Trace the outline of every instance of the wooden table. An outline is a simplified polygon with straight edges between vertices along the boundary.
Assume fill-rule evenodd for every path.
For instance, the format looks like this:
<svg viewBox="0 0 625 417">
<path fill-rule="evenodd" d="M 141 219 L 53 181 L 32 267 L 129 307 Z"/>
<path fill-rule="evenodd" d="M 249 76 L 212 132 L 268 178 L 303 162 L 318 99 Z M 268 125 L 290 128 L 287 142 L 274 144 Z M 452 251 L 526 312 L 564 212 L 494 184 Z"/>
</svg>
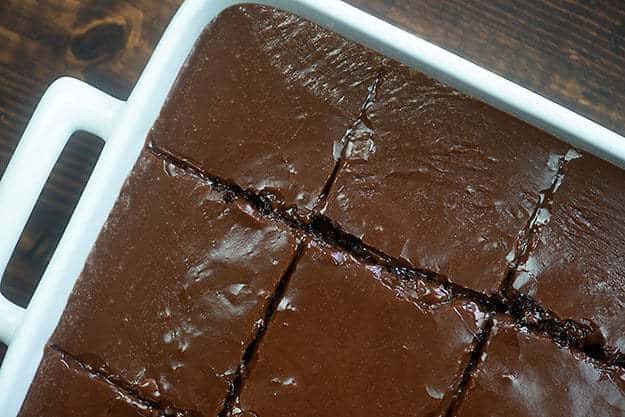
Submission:
<svg viewBox="0 0 625 417">
<path fill-rule="evenodd" d="M 620 132 L 625 134 L 625 3 L 618 0 L 591 1 L 573 0 L 347 0 L 350 2 L 432 41 Z M 0 174 L 6 165 L 37 102 L 48 84 L 58 76 L 69 74 L 84 80 L 120 98 L 126 98 L 162 32 L 181 0 L 3 0 L 0 4 Z M 41 198 L 2 282 L 2 292 L 20 304 L 26 305 L 43 269 L 47 263 L 98 153 L 98 147 L 94 141 L 75 138 L 67 147 Z"/>
</svg>

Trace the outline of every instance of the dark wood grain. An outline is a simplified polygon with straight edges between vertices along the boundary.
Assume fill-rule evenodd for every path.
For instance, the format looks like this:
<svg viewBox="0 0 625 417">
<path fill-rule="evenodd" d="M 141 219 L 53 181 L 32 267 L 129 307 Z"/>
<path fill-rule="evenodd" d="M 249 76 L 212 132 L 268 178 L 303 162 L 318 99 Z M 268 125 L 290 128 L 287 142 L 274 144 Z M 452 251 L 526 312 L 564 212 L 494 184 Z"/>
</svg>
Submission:
<svg viewBox="0 0 625 417">
<path fill-rule="evenodd" d="M 61 75 L 72 75 L 91 83 L 120 98 L 126 97 L 170 18 L 181 0 L 136 0 L 132 1 L 120 0 L 3 0 L 0 4 L 0 170 L 5 165 L 35 105 L 50 82 Z"/>
<path fill-rule="evenodd" d="M 347 1 L 435 43 L 584 115 L 620 133 L 625 133 L 625 3 L 621 0 L 487 0 L 349 0 Z"/>
<path fill-rule="evenodd" d="M 119 98 L 127 97 L 166 25 L 182 0 L 1 0 L 0 5 L 0 175 L 2 174 L 36 104 L 48 85 L 61 75 L 71 75 L 88 82 Z M 83 133 L 74 136 L 65 149 L 44 190 L 2 281 L 1 290 L 6 296 L 22 305 L 26 305 L 59 239 L 99 152 L 98 142 Z"/>
<path fill-rule="evenodd" d="M 517 0 L 347 0 L 411 31 L 577 111 L 619 132 L 625 132 L 625 3 L 619 0 L 592 1 L 570 0 L 521 1 Z M 2 173 L 36 104 L 49 83 L 60 75 L 74 75 L 120 98 L 126 98 L 162 32 L 181 0 L 0 0 L 0 174 Z M 96 142 L 79 135 L 70 142 L 55 170 L 20 242 L 2 283 L 2 292 L 25 306 L 41 272 L 48 261 L 98 152 Z"/>
<path fill-rule="evenodd" d="M 5 296 L 23 306 L 27 304 L 67 224 L 98 157 L 103 145 L 100 139 L 85 132 L 78 132 L 71 137 L 53 171 L 49 181 L 44 188 L 28 222 L 16 249 L 9 263 L 0 288 Z"/>
</svg>

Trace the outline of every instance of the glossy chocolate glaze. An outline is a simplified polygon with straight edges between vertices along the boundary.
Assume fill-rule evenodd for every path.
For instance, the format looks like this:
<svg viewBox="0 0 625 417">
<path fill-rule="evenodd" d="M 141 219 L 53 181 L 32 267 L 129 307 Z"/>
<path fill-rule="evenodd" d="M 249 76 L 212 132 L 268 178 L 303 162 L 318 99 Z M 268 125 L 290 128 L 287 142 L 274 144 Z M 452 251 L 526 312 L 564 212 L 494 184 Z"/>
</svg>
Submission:
<svg viewBox="0 0 625 417">
<path fill-rule="evenodd" d="M 215 200 L 218 196 L 203 184 L 144 152 L 128 180 L 75 288 L 60 324 L 52 338 L 51 343 L 129 383 L 147 398 L 204 415 L 214 415 L 221 409 L 233 374 L 241 360 L 244 349 L 255 335 L 257 320 L 261 319 L 267 302 L 294 254 L 294 239 L 288 231 L 242 212 L 235 204 L 226 205 Z"/>
<path fill-rule="evenodd" d="M 584 155 L 567 163 L 560 184 L 543 214 L 543 226 L 535 245 L 526 262 L 520 267 L 513 286 L 536 299 L 564 319 L 574 319 L 578 321 L 588 321 L 600 331 L 609 345 L 625 353 L 625 172 L 590 155 Z"/>
<path fill-rule="evenodd" d="M 347 165 L 339 174 L 326 213 L 350 232 L 391 255 L 404 258 L 414 265 L 443 273 L 451 280 L 474 289 L 495 293 L 515 256 L 514 249 L 518 234 L 526 225 L 539 198 L 540 191 L 548 189 L 555 176 L 558 157 L 564 154 L 568 148 L 547 134 L 493 108 L 441 84 L 399 64 L 388 63 L 375 96 L 360 127 L 351 138 L 353 151 L 346 154 Z"/>
<path fill-rule="evenodd" d="M 591 361 L 558 346 L 551 341 L 525 332 L 503 321 L 496 324 L 484 355 L 485 360 L 475 378 L 468 388 L 456 416 L 461 417 L 533 417 L 537 416 L 552 417 L 581 417 L 592 416 L 613 417 L 625 415 L 625 375 L 601 367 Z"/>
<path fill-rule="evenodd" d="M 58 351 L 47 349 L 43 358 L 34 383 L 37 388 L 30 391 L 19 416 L 21 417 L 160 417 L 159 410 L 155 410 L 149 404 L 135 401 L 114 385 L 96 377 L 87 370 L 75 365 Z"/>
<path fill-rule="evenodd" d="M 227 9 L 204 32 L 161 113 L 150 140 L 159 147 L 194 160 L 210 174 L 233 181 L 242 186 L 273 193 L 283 202 L 312 209 L 335 165 L 333 150 L 357 116 L 368 93 L 367 89 L 378 69 L 376 63 L 382 59 L 368 50 L 290 14 L 259 6 L 249 6 Z"/>
<path fill-rule="evenodd" d="M 402 283 L 379 268 L 360 264 L 341 253 L 311 246 L 304 254 L 291 278 L 288 289 L 263 339 L 242 390 L 238 407 L 248 415 L 267 416 L 433 416 L 442 413 L 453 393 L 467 360 L 483 316 L 473 303 L 451 302 L 440 287 Z"/>
<path fill-rule="evenodd" d="M 596 324 L 611 345 L 623 349 L 624 262 L 625 221 L 624 173 L 591 157 L 575 159 L 576 153 L 543 132 L 299 18 L 258 5 L 232 8 L 208 25 L 148 139 L 152 153 L 145 151 L 131 174 L 75 288 L 20 417 L 65 415 L 216 416 L 223 408 L 245 416 L 439 416 L 456 409 L 458 416 L 544 416 L 624 415 L 624 375 L 591 361 L 578 341 L 563 340 L 578 351 L 574 353 L 555 344 L 566 322 L 536 317 L 547 310 L 524 298 L 489 298 L 477 292 L 496 292 L 511 266 L 521 265 L 511 284 L 563 317 Z M 293 203 L 301 209 L 317 209 L 376 249 L 362 249 L 362 243 L 314 216 L 285 219 L 294 212 L 282 208 Z M 388 267 L 392 262 L 378 250 L 438 273 L 465 287 L 414 281 L 409 276 L 444 282 L 435 274 Z M 551 338 L 528 333 L 499 318 L 489 340 L 490 321 L 484 326 L 485 308 L 504 312 Z M 250 196 L 237 186 L 274 197 L 273 218 L 262 206 L 266 201 L 254 194 L 262 215 L 241 200 Z M 286 223 L 329 245 L 309 242 L 302 255 Z M 330 245 L 334 242 L 358 253 L 389 268 L 362 263 Z M 220 194 L 209 187 L 209 176 L 231 191 Z M 169 155 L 169 164 L 153 155 Z M 327 201 L 319 198 L 332 185 Z M 600 344 L 596 359 L 606 352 Z"/>
</svg>

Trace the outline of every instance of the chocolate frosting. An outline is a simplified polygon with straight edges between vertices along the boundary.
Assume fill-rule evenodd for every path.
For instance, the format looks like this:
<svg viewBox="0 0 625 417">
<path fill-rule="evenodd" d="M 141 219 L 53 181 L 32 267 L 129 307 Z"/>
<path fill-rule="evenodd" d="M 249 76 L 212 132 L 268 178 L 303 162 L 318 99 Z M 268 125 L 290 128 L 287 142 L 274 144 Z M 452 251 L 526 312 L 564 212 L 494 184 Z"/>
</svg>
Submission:
<svg viewBox="0 0 625 417">
<path fill-rule="evenodd" d="M 181 75 L 81 274 L 22 411 L 21 417 L 102 416 L 188 417 L 225 415 L 260 416 L 493 416 L 625 416 L 623 360 L 598 339 L 589 345 L 585 323 L 595 327 L 613 347 L 625 349 L 624 299 L 625 174 L 604 162 L 575 152 L 542 131 L 297 17 L 261 6 L 241 6 L 227 10 L 206 28 Z"/>
<path fill-rule="evenodd" d="M 51 349 L 47 349 L 34 382 L 37 389 L 30 390 L 19 417 L 160 417 L 159 412 L 144 402 L 135 402 L 116 386 L 94 376 L 94 374 L 74 364 L 61 353 Z"/>
<path fill-rule="evenodd" d="M 233 375 L 241 361 L 244 349 L 255 335 L 257 321 L 262 318 L 266 304 L 294 254 L 294 237 L 279 226 L 246 214 L 235 205 L 214 201 L 219 196 L 195 179 L 144 152 L 137 163 L 122 192 L 76 286 L 51 343 L 95 366 L 130 383 L 142 396 L 183 409 L 214 416 L 222 407 Z"/>
<path fill-rule="evenodd" d="M 233 181 L 242 186 L 273 193 L 287 204 L 296 204 L 303 208 L 312 208 L 335 166 L 333 150 L 357 116 L 368 93 L 367 89 L 377 70 L 376 64 L 381 58 L 364 48 L 292 15 L 263 7 L 250 5 L 226 10 L 204 32 L 162 111 L 150 139 L 156 146 L 192 159 L 211 174 Z"/>
<path fill-rule="evenodd" d="M 576 355 L 564 348 L 559 347 L 551 341 L 528 333 L 503 321 L 496 324 L 489 344 L 483 356 L 485 360 L 471 385 L 465 393 L 465 397 L 456 415 L 458 417 L 533 417 L 537 416 L 552 417 L 581 417 L 592 416 L 613 417 L 625 415 L 625 375 L 602 368 L 586 358 Z"/>
<path fill-rule="evenodd" d="M 285 295 L 262 341 L 243 387 L 238 407 L 250 415 L 265 416 L 433 416 L 443 412 L 454 392 L 483 317 L 474 303 L 450 302 L 440 287 L 403 283 L 379 268 L 361 264 L 339 252 L 311 246 L 298 263 Z"/>
<path fill-rule="evenodd" d="M 399 64 L 388 63 L 374 98 L 359 129 L 351 137 L 353 151 L 346 153 L 346 166 L 339 174 L 326 214 L 352 233 L 363 238 L 368 243 L 396 257 L 402 257 L 415 265 L 442 273 L 455 282 L 481 291 L 496 292 L 514 257 L 515 242 L 519 233 L 526 225 L 539 198 L 540 191 L 548 188 L 555 177 L 558 157 L 564 154 L 567 148 L 549 135 L 491 107 L 458 92 Z"/>
<path fill-rule="evenodd" d="M 605 338 L 609 345 L 625 353 L 625 172 L 591 155 L 579 155 L 566 164 L 560 184 L 543 213 L 544 226 L 528 259 L 521 267 L 513 286 L 531 296 L 563 318 L 590 322 Z"/>
</svg>

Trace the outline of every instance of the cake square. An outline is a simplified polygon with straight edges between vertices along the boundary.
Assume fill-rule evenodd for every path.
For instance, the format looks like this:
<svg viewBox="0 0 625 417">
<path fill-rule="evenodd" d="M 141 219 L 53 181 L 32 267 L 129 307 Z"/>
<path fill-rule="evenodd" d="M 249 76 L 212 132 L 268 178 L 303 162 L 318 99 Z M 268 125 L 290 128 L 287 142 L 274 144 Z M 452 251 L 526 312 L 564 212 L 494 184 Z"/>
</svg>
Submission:
<svg viewBox="0 0 625 417">
<path fill-rule="evenodd" d="M 515 245 L 518 235 L 526 226 L 543 190 L 549 189 L 556 176 L 558 159 L 566 153 L 567 147 L 542 131 L 400 64 L 387 62 L 374 98 L 360 128 L 353 133 L 345 156 L 346 166 L 339 172 L 335 186 L 328 200 L 327 215 L 339 223 L 344 229 L 390 255 L 407 260 L 416 266 L 441 273 L 453 282 L 484 292 L 496 292 L 515 259 Z"/>
<path fill-rule="evenodd" d="M 151 137 L 153 145 L 183 157 L 191 158 L 208 173 L 236 183 L 242 187 L 270 193 L 283 203 L 309 209 L 313 208 L 335 166 L 335 148 L 358 115 L 368 95 L 368 87 L 376 76 L 381 57 L 362 47 L 316 25 L 291 14 L 256 5 L 231 7 L 220 14 L 203 33 L 162 110 Z"/>
<path fill-rule="evenodd" d="M 451 302 L 442 288 L 418 282 L 403 282 L 377 267 L 361 264 L 340 252 L 313 246 L 308 249 L 298 263 L 276 313 L 263 338 L 242 387 L 237 411 L 246 415 L 271 416 L 403 416 L 407 415 L 428 416 L 443 412 L 454 394 L 484 317 L 474 304 L 457 301 Z"/>
<path fill-rule="evenodd" d="M 625 171 L 590 155 L 581 155 L 568 162 L 561 178 L 561 182 L 545 212 L 545 222 L 526 261 L 521 265 L 513 283 L 514 288 L 532 297 L 563 319 L 571 319 L 589 324 L 599 331 L 611 347 L 625 354 Z"/>
<path fill-rule="evenodd" d="M 492 336 L 483 355 L 484 361 L 472 382 L 465 392 L 465 397 L 455 415 L 459 417 L 532 417 L 536 416 L 553 417 L 569 416 L 573 417 L 592 416 L 613 417 L 625 415 L 625 374 L 604 368 L 589 359 L 558 346 L 551 341 L 517 328 L 503 319 L 495 325 Z"/>
<path fill-rule="evenodd" d="M 164 415 L 147 402 L 133 399 L 118 387 L 94 376 L 89 370 L 74 364 L 60 352 L 47 348 L 37 374 L 33 383 L 37 388 L 30 391 L 20 413 L 20 417 L 160 417 Z"/>
<path fill-rule="evenodd" d="M 268 301 L 295 254 L 295 238 L 289 231 L 256 217 L 242 204 L 224 204 L 216 193 L 196 178 L 166 164 L 145 150 L 129 177 L 75 287 L 63 316 L 50 342 L 80 359 L 125 381 L 146 398 L 205 415 L 216 415 L 223 406 L 234 373 L 238 367 L 246 347 L 254 337 Z"/>
</svg>

